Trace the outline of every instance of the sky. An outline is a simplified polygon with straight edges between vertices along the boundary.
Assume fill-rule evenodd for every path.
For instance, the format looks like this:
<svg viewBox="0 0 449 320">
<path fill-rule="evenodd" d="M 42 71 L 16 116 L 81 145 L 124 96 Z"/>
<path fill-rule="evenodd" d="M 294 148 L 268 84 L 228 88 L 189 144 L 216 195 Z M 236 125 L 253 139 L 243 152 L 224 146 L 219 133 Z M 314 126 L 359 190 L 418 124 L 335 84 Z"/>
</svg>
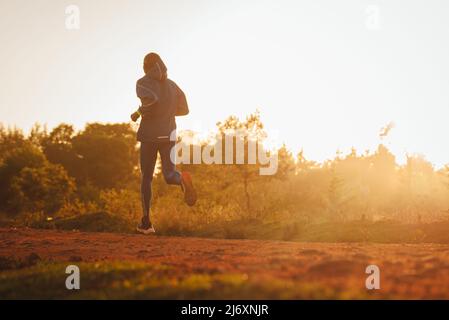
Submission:
<svg viewBox="0 0 449 320">
<path fill-rule="evenodd" d="M 135 81 L 143 75 L 142 61 L 145 54 L 152 51 L 160 54 L 169 69 L 169 75 L 186 93 L 191 111 L 188 117 L 178 118 L 178 128 L 204 132 L 213 129 L 216 123 L 232 114 L 243 117 L 259 108 L 267 130 L 278 144 L 285 143 L 295 153 L 303 148 L 306 158 L 318 161 L 333 158 L 337 150 L 347 153 L 353 146 L 360 152 L 375 150 L 380 141 L 379 130 L 392 121 L 396 125 L 383 141 L 402 163 L 407 154 L 422 154 L 438 168 L 449 163 L 449 2 L 445 0 L 339 0 L 270 0 L 157 0 L 73 0 L 69 1 L 41 0 L 0 0 L 0 123 L 29 130 L 36 121 L 51 128 L 62 122 L 73 123 L 79 130 L 88 122 L 126 122 L 140 103 L 135 94 Z M 79 7 L 79 29 L 71 29 L 67 22 L 73 12 L 65 13 L 70 4 Z"/>
</svg>

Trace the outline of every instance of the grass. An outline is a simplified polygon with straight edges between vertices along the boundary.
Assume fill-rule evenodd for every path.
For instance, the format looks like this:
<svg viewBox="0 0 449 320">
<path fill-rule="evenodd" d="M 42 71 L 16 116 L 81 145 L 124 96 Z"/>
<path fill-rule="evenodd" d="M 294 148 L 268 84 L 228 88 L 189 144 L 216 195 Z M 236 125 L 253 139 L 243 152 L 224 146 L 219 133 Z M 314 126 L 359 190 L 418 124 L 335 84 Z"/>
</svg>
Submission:
<svg viewBox="0 0 449 320">
<path fill-rule="evenodd" d="M 170 267 L 162 265 L 136 262 L 119 262 L 73 263 L 80 267 L 81 290 L 66 290 L 65 285 L 65 267 L 72 263 L 56 263 L 40 261 L 35 264 L 18 269 L 3 270 L 0 274 L 0 299 L 314 299 L 363 298 L 359 293 L 337 292 L 330 288 L 326 288 L 319 284 L 298 282 L 275 279 L 264 281 L 249 278 L 246 274 L 202 274 L 196 273 L 186 274 L 180 273 Z"/>
<path fill-rule="evenodd" d="M 186 222 L 181 220 L 174 223 L 178 228 L 174 229 L 158 223 L 156 218 L 156 227 L 159 235 L 168 236 L 189 236 L 222 239 L 250 239 L 273 240 L 307 242 L 332 242 L 336 243 L 345 242 L 386 243 L 449 243 L 449 220 L 443 220 L 438 222 L 406 224 L 399 221 L 359 221 L 308 223 L 301 221 L 281 221 L 271 222 L 256 220 L 226 221 L 220 223 L 196 224 L 194 229 L 184 228 Z M 34 228 L 69 230 L 75 230 L 93 232 L 134 233 L 137 222 L 125 217 L 101 211 L 101 212 L 88 213 L 65 218 L 48 221 L 44 218 L 36 218 L 25 225 Z M 13 220 L 0 220 L 0 226 L 5 227 L 24 224 L 22 219 Z"/>
<path fill-rule="evenodd" d="M 48 229 L 69 230 L 67 231 L 76 230 L 90 232 L 102 232 L 125 233 L 133 233 L 137 224 L 125 218 L 102 211 L 89 213 L 68 217 L 48 220 L 44 217 L 31 218 L 26 224 L 28 227 L 40 229 Z M 20 226 L 23 222 L 19 217 L 15 223 L 9 223 L 9 225 L 16 225 Z M 3 226 L 9 226 L 4 224 Z"/>
<path fill-rule="evenodd" d="M 216 238 L 237 239 L 247 239 L 278 240 L 304 242 L 330 242 L 334 243 L 351 242 L 384 243 L 449 243 L 449 221 L 444 221 L 431 223 L 411 224 L 406 224 L 395 221 L 381 221 L 377 222 L 365 221 L 332 222 L 304 224 L 292 222 L 284 223 L 263 223 L 262 222 L 231 222 L 219 225 L 210 225 L 194 234 L 196 236 Z"/>
<path fill-rule="evenodd" d="M 98 213 L 86 214 L 82 215 L 68 218 L 61 220 L 54 221 L 56 229 L 67 230 L 78 230 L 90 232 L 110 232 L 127 233 L 134 232 L 135 226 L 128 220 L 123 218 L 116 215 L 112 215 L 106 212 L 96 212 Z"/>
</svg>

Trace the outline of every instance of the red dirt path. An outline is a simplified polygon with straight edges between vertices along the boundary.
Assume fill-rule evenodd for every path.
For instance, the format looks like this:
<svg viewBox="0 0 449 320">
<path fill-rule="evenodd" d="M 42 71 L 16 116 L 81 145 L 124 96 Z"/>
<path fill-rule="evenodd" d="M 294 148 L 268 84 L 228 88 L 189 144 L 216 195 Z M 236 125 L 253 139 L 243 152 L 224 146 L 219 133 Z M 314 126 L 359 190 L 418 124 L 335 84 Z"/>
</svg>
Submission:
<svg viewBox="0 0 449 320">
<path fill-rule="evenodd" d="M 271 280 L 285 280 L 299 282 L 314 282 L 340 290 L 354 290 L 365 292 L 366 266 L 373 264 L 379 265 L 381 272 L 381 289 L 368 293 L 376 298 L 449 298 L 449 245 L 431 244 L 358 244 L 336 243 L 302 243 L 275 241 L 243 240 L 224 240 L 192 238 L 148 236 L 121 234 L 73 232 L 24 229 L 0 229 L 0 257 L 8 257 L 21 258 L 34 253 L 45 259 L 56 261 L 84 261 L 88 262 L 109 260 L 154 262 L 168 265 L 183 273 L 245 273 L 250 277 Z"/>
</svg>

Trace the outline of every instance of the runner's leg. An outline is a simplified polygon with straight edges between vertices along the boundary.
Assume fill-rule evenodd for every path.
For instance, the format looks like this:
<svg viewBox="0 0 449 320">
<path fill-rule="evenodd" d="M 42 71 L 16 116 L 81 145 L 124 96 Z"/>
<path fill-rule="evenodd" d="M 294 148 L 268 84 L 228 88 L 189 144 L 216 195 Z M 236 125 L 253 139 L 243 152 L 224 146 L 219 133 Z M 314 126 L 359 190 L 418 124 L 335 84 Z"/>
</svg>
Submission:
<svg viewBox="0 0 449 320">
<path fill-rule="evenodd" d="M 163 175 L 165 180 L 167 184 L 174 185 L 181 185 L 181 174 L 176 170 L 175 163 L 172 161 L 170 156 L 172 148 L 176 145 L 174 141 L 170 141 L 168 142 L 159 143 L 159 153 L 161 158 L 162 170 Z"/>
<path fill-rule="evenodd" d="M 192 179 L 191 175 L 187 172 L 180 173 L 176 171 L 175 164 L 170 157 L 172 148 L 175 146 L 175 142 L 167 142 L 159 144 L 159 152 L 161 156 L 162 168 L 163 173 L 165 180 L 167 184 L 180 185 L 184 194 L 184 200 L 189 206 L 193 206 L 197 200 L 197 195 L 192 183 Z"/>
<path fill-rule="evenodd" d="M 141 177 L 141 192 L 142 206 L 144 219 L 148 219 L 148 223 L 150 220 L 150 211 L 152 192 L 152 185 L 151 187 L 156 162 L 157 158 L 157 153 L 158 147 L 156 143 L 150 142 L 141 142 L 140 155 Z"/>
</svg>

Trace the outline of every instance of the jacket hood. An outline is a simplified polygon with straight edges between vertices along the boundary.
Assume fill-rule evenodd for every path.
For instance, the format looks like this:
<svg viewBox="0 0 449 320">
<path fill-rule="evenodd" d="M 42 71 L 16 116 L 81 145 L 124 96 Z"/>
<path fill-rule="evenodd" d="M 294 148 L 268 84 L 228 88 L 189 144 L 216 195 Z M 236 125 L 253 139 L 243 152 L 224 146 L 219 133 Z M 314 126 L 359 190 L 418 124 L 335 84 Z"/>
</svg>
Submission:
<svg viewBox="0 0 449 320">
<path fill-rule="evenodd" d="M 167 78 L 167 68 L 162 60 L 163 59 L 158 58 L 156 62 L 148 69 L 150 70 L 146 70 L 146 75 L 155 80 L 162 81 L 166 80 Z"/>
</svg>

